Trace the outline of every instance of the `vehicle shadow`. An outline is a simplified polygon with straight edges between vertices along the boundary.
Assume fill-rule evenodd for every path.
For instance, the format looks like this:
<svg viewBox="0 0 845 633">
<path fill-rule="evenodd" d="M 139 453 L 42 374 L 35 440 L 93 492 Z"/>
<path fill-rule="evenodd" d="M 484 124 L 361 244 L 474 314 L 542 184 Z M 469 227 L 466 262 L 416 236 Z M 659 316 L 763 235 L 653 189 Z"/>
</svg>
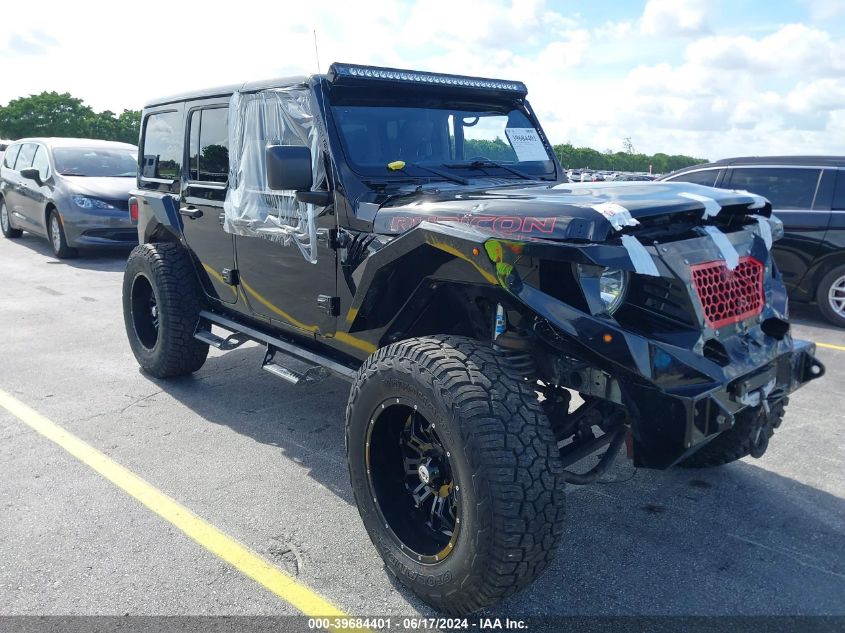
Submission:
<svg viewBox="0 0 845 633">
<path fill-rule="evenodd" d="M 789 306 L 790 312 L 789 319 L 791 323 L 806 326 L 819 328 L 833 332 L 844 333 L 845 329 L 836 326 L 831 323 L 821 316 L 817 308 L 813 305 L 791 303 Z"/>
<path fill-rule="evenodd" d="M 741 461 L 717 469 L 656 471 L 636 470 L 622 457 L 600 483 L 584 487 L 570 486 L 565 531 L 557 556 L 536 583 L 482 615 L 501 618 L 518 616 L 661 615 L 845 614 L 845 503 L 841 498 L 768 470 L 770 455 L 759 461 Z M 344 420 L 349 384 L 334 378 L 306 387 L 292 386 L 259 370 L 263 349 L 252 345 L 209 358 L 205 367 L 192 377 L 156 382 L 161 388 L 209 422 L 224 425 L 259 442 L 277 447 L 282 455 L 306 467 L 302 470 L 350 505 L 354 503 L 345 466 Z M 438 615 L 403 588 L 385 570 L 391 581 L 414 608 L 427 615 Z M 531 630 L 544 630 L 542 622 L 532 622 Z"/>
<path fill-rule="evenodd" d="M 567 521 L 561 547 L 546 573 L 524 592 L 504 602 L 493 610 L 492 616 L 535 615 L 800 615 L 845 614 L 845 503 L 841 498 L 768 470 L 766 456 L 759 462 L 744 460 L 715 469 L 655 471 L 635 471 L 625 459 L 619 463 L 608 478 L 620 482 L 576 488 L 568 497 Z"/>
<path fill-rule="evenodd" d="M 345 407 L 350 385 L 341 379 L 331 378 L 307 385 L 292 385 L 261 370 L 264 348 L 253 343 L 221 355 L 210 355 L 202 369 L 193 375 L 169 380 L 157 380 L 145 375 L 145 379 L 153 380 L 160 388 L 210 423 L 223 425 L 258 442 L 279 448 L 285 456 L 304 467 L 320 484 L 333 491 L 347 503 L 354 504 L 346 470 L 344 438 L 345 426 Z M 291 359 L 290 368 L 306 367 Z"/>
<path fill-rule="evenodd" d="M 6 240 L 9 244 L 27 248 L 47 258 L 47 265 L 61 265 L 81 269 L 108 272 L 123 272 L 128 256 L 132 249 L 131 247 L 125 247 L 102 249 L 81 249 L 77 258 L 57 259 L 54 254 L 48 242 L 44 238 L 25 232 L 21 237 L 13 240 Z"/>
</svg>

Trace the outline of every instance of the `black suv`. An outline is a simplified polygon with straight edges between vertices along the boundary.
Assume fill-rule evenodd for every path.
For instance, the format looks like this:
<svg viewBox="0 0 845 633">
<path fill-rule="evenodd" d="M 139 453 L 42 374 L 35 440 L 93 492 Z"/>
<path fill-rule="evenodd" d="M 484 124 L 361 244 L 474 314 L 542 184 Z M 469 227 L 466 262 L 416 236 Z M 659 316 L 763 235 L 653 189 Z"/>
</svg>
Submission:
<svg viewBox="0 0 845 633">
<path fill-rule="evenodd" d="M 529 583 L 544 569 L 561 541 L 565 485 L 596 481 L 625 444 L 636 465 L 652 468 L 718 466 L 746 456 L 760 457 L 782 419 L 789 393 L 824 372 L 811 343 L 791 339 L 786 291 L 769 250 L 783 229 L 762 197 L 681 183 L 567 183 L 519 82 L 334 63 L 327 74 L 241 85 L 156 100 L 143 109 L 138 186 L 129 202 L 141 242 L 128 259 L 123 288 L 125 324 L 132 350 L 143 370 L 160 379 L 187 374 L 202 367 L 210 345 L 227 351 L 250 339 L 264 344 L 263 369 L 291 383 L 308 384 L 332 374 L 350 382 L 345 440 L 352 486 L 364 525 L 391 573 L 429 603 L 452 614 L 465 614 L 494 603 Z M 584 470 L 570 466 L 599 451 L 602 457 Z"/>
<path fill-rule="evenodd" d="M 774 212 L 784 225 L 784 237 L 774 248 L 774 256 L 792 301 L 804 303 L 815 302 L 822 314 L 831 322 L 845 328 L 845 157 L 817 156 L 774 156 L 734 158 L 680 170 L 665 177 L 665 181 L 681 181 L 728 189 L 752 191 L 771 200 Z"/>
</svg>

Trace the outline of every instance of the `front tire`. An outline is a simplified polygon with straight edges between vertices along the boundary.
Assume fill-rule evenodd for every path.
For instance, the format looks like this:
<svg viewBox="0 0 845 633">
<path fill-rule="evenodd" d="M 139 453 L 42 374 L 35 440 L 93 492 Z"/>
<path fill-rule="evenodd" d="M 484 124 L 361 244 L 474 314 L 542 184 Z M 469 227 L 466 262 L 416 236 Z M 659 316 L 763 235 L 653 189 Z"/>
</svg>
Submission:
<svg viewBox="0 0 845 633">
<path fill-rule="evenodd" d="M 821 314 L 830 322 L 840 327 L 845 327 L 845 265 L 837 267 L 830 271 L 822 278 L 817 291 L 816 301 Z"/>
<path fill-rule="evenodd" d="M 380 348 L 361 367 L 352 386 L 347 411 L 346 441 L 351 480 L 359 511 L 371 539 L 390 572 L 427 603 L 452 615 L 465 615 L 495 603 L 533 582 L 553 558 L 561 537 L 564 508 L 564 480 L 553 433 L 530 382 L 522 379 L 506 356 L 475 340 L 449 336 L 411 339 Z"/>
<path fill-rule="evenodd" d="M 128 259 L 123 284 L 123 308 L 125 325 L 130 346 L 139 364 L 144 371 L 158 378 L 167 378 L 190 374 L 201 368 L 207 358 L 209 346 L 193 338 L 202 308 L 201 291 L 189 256 L 180 245 L 173 243 L 142 244 L 134 248 Z"/>
<path fill-rule="evenodd" d="M 5 237 L 11 239 L 15 239 L 22 236 L 22 230 L 11 227 L 11 219 L 4 199 L 0 199 L 0 228 Z"/>
<path fill-rule="evenodd" d="M 47 232 L 50 243 L 55 256 L 60 259 L 75 258 L 78 254 L 77 250 L 69 246 L 67 240 L 63 224 L 60 216 L 57 210 L 53 209 L 48 216 Z"/>
</svg>

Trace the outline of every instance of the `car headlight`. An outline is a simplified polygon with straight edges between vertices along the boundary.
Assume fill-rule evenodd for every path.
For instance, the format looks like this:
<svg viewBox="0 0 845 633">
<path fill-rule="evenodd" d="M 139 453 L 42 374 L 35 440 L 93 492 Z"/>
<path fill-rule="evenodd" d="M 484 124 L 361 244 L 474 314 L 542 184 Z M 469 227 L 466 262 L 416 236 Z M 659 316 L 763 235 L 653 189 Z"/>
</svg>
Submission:
<svg viewBox="0 0 845 633">
<path fill-rule="evenodd" d="M 617 310 L 624 300 L 628 285 L 628 273 L 624 270 L 582 265 L 575 265 L 582 286 L 585 292 L 597 297 L 608 314 L 612 314 Z"/>
<path fill-rule="evenodd" d="M 100 199 L 79 195 L 72 195 L 72 202 L 79 207 L 85 209 L 114 209 L 117 208 L 107 202 Z"/>
</svg>

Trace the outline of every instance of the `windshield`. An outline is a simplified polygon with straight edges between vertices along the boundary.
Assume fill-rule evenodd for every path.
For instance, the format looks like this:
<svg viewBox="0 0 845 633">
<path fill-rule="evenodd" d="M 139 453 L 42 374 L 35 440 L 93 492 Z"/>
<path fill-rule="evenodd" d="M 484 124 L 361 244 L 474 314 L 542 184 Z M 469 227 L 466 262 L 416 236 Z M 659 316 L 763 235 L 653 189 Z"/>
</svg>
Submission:
<svg viewBox="0 0 845 633">
<path fill-rule="evenodd" d="M 540 178 L 554 176 L 554 165 L 536 129 L 523 111 L 506 106 L 502 109 L 468 109 L 335 105 L 332 109 L 347 159 L 356 172 L 371 176 L 400 176 L 438 177 L 427 168 L 437 168 L 467 178 L 492 175 L 507 178 L 529 177 Z M 405 164 L 397 167 L 397 160 Z"/>
<path fill-rule="evenodd" d="M 53 153 L 56 171 L 60 174 L 68 176 L 107 177 L 135 177 L 137 169 L 137 154 L 134 150 L 126 149 L 82 148 L 54 148 Z"/>
</svg>

